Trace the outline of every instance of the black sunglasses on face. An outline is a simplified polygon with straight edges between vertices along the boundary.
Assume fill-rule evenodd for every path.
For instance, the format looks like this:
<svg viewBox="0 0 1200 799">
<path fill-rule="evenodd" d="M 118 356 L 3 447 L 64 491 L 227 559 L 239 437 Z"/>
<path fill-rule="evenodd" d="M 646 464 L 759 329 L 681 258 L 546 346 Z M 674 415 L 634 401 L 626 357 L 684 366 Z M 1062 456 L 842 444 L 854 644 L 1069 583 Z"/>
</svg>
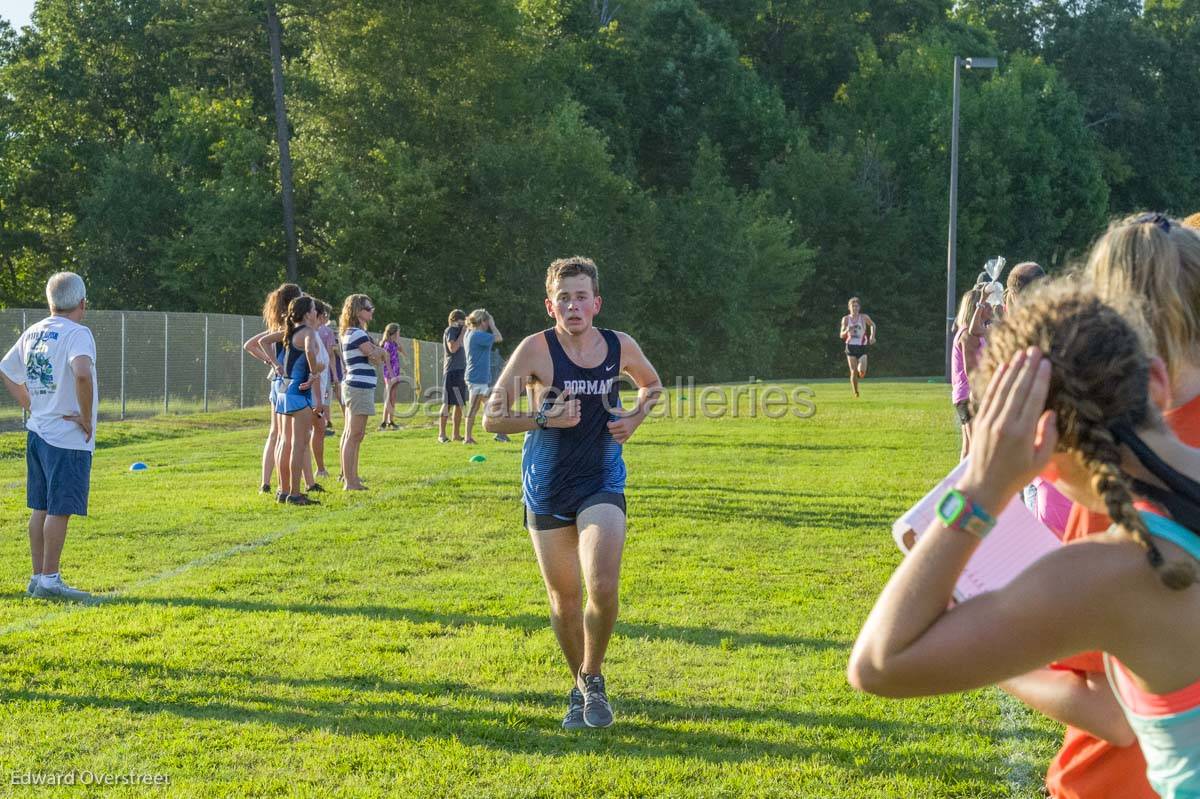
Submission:
<svg viewBox="0 0 1200 799">
<path fill-rule="evenodd" d="M 375 310 L 373 306 L 365 306 L 364 309 L 366 311 L 372 312 Z"/>
</svg>

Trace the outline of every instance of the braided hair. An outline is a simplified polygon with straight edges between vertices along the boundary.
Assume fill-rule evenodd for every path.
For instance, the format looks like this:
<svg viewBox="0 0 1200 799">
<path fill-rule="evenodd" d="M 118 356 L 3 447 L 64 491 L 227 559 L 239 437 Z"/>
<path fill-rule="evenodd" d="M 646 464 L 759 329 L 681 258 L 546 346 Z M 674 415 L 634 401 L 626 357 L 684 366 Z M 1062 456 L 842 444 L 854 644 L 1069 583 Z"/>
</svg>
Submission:
<svg viewBox="0 0 1200 799">
<path fill-rule="evenodd" d="M 1009 316 L 992 330 L 984 358 L 970 378 L 976 405 L 997 368 L 1020 350 L 1036 345 L 1052 365 L 1047 407 L 1055 412 L 1059 437 L 1057 450 L 1076 454 L 1091 477 L 1092 490 L 1104 501 L 1108 516 L 1144 549 L 1148 562 L 1168 588 L 1183 589 L 1196 581 L 1196 568 L 1191 559 L 1167 562 L 1150 535 L 1145 522 L 1134 506 L 1132 479 L 1121 470 L 1122 448 L 1111 428 L 1118 425 L 1137 430 L 1161 425 L 1161 418 L 1149 398 L 1150 363 L 1147 345 L 1151 339 L 1142 325 L 1101 301 L 1092 289 L 1072 280 L 1058 280 L 1031 289 Z"/>
</svg>

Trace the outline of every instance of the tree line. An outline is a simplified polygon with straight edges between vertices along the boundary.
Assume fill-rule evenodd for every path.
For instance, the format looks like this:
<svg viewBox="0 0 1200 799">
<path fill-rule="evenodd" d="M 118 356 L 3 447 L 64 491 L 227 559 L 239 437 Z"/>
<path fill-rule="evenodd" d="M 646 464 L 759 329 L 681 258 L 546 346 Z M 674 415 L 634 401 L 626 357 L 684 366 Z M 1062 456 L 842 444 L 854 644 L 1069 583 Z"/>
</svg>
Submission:
<svg viewBox="0 0 1200 799">
<path fill-rule="evenodd" d="M 1000 70 L 962 76 L 958 273 L 964 290 L 990 255 L 1063 268 L 1118 214 L 1145 208 L 1183 213 L 1200 208 L 1200 0 L 915 0 L 439 0 L 299 0 L 278 3 L 293 178 L 299 281 L 327 300 L 363 291 L 410 336 L 437 339 L 450 308 L 486 306 L 507 329 L 531 331 L 547 324 L 539 294 L 545 267 L 554 257 L 586 253 L 601 266 L 604 325 L 632 332 L 667 374 L 714 380 L 825 375 L 844 369 L 836 326 L 849 296 L 857 294 L 882 329 L 874 367 L 891 375 L 941 372 L 953 56 L 997 56 Z M 31 25 L 18 32 L 0 21 L 0 306 L 38 305 L 45 276 L 66 267 L 84 274 L 95 307 L 255 313 L 265 292 L 285 277 L 286 255 L 266 0 L 38 0 Z"/>
</svg>

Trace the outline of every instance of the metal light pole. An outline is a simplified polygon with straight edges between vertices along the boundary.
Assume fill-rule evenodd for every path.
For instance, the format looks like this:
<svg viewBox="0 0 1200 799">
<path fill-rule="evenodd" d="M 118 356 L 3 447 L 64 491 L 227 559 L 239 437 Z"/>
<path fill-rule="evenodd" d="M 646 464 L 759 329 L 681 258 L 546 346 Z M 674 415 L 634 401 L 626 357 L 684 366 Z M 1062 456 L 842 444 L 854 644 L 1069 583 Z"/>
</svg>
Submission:
<svg viewBox="0 0 1200 799">
<path fill-rule="evenodd" d="M 945 344 L 945 376 L 948 383 L 951 379 L 951 359 L 953 344 L 953 324 L 956 313 L 957 298 L 956 281 L 956 246 L 957 224 L 960 89 L 960 66 L 970 69 L 995 69 L 999 65 L 996 58 L 962 58 L 955 55 L 953 78 L 950 192 L 949 197 L 949 222 L 947 256 L 947 278 Z"/>
</svg>

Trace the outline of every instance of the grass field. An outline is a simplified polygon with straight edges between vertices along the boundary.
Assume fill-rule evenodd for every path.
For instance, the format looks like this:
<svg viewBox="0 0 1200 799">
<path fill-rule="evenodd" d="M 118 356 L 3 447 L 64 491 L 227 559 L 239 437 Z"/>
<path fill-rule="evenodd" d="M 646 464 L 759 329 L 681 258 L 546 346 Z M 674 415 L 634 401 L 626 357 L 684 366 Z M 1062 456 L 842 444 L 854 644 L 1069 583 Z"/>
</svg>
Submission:
<svg viewBox="0 0 1200 799">
<path fill-rule="evenodd" d="M 843 677 L 849 647 L 875 595 L 898 560 L 889 532 L 891 521 L 953 464 L 959 448 L 945 385 L 866 382 L 857 402 L 844 383 L 815 383 L 814 418 L 650 419 L 628 445 L 630 529 L 623 571 L 621 616 L 605 667 L 618 724 L 609 730 L 567 734 L 559 729 L 569 682 L 546 618 L 545 595 L 526 535 L 519 526 L 519 444 L 439 445 L 428 427 L 367 435 L 362 468 L 369 494 L 331 494 L 322 508 L 281 508 L 256 492 L 264 419 L 259 411 L 147 420 L 102 427 L 93 473 L 92 516 L 72 527 L 63 562 L 68 582 L 112 597 L 99 607 L 65 606 L 23 597 L 28 570 L 21 434 L 0 435 L 0 796 L 41 793 L 9 783 L 27 773 L 161 774 L 171 786 L 91 788 L 95 794 L 192 796 L 615 797 L 1035 797 L 1060 731 L 990 689 L 956 697 L 898 703 L 854 694 Z M 135 459 L 151 464 L 145 474 L 127 471 Z M 489 456 L 482 465 L 467 462 L 473 451 Z"/>
</svg>

